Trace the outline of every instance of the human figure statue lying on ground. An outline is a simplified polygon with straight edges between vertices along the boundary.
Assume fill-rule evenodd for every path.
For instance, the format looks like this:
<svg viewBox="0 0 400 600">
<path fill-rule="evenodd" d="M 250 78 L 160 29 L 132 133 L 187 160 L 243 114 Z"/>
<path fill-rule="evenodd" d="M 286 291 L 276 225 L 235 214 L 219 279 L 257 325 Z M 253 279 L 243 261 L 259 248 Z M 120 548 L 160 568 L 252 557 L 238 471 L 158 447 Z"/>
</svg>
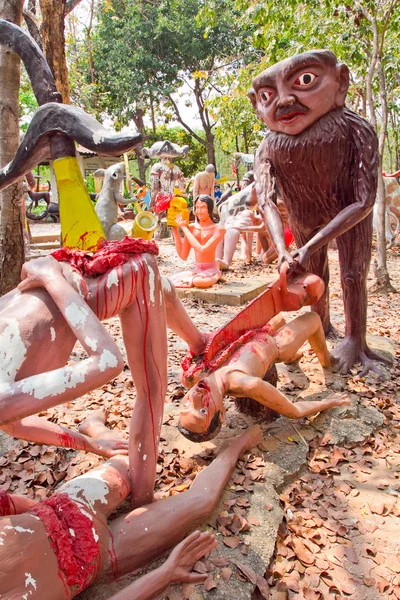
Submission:
<svg viewBox="0 0 400 600">
<path fill-rule="evenodd" d="M 202 288 L 208 288 L 215 284 L 221 277 L 220 269 L 216 259 L 216 250 L 226 231 L 217 224 L 213 215 L 213 199 L 206 195 L 199 195 L 196 200 L 194 206 L 196 222 L 187 226 L 180 215 L 175 218 L 185 237 L 181 238 L 178 227 L 173 227 L 173 233 L 178 256 L 183 260 L 187 260 L 192 248 L 195 254 L 195 270 L 175 274 L 171 278 L 176 288 L 187 288 L 195 287 Z"/>
<path fill-rule="evenodd" d="M 122 240 L 127 234 L 126 230 L 121 226 L 117 224 L 118 218 L 118 204 L 127 205 L 136 199 L 132 198 L 125 199 L 121 194 L 121 185 L 125 178 L 125 164 L 122 162 L 111 166 L 106 169 L 98 169 L 94 174 L 95 177 L 103 178 L 104 182 L 101 190 L 97 198 L 95 209 L 105 233 L 107 240 Z"/>
<path fill-rule="evenodd" d="M 291 363 L 298 358 L 298 350 L 308 340 L 322 366 L 329 369 L 331 365 L 331 357 L 327 347 L 320 317 L 314 311 L 304 314 L 287 323 L 277 314 L 282 310 L 297 310 L 302 306 L 312 304 L 318 300 L 324 291 L 324 282 L 316 275 L 305 275 L 298 277 L 290 284 L 286 286 L 286 274 L 284 270 L 277 281 L 211 338 L 203 355 L 192 363 L 187 358 L 183 363 L 182 383 L 191 388 L 182 401 L 179 428 L 183 435 L 192 441 L 199 442 L 211 439 L 217 435 L 225 418 L 224 398 L 229 395 L 239 399 L 250 399 L 275 412 L 290 418 L 298 419 L 337 406 L 347 405 L 351 403 L 345 394 L 332 393 L 320 401 L 303 400 L 293 403 L 267 381 L 263 379 L 277 362 Z M 234 336 L 244 331 L 239 338 Z"/>
<path fill-rule="evenodd" d="M 61 600 L 74 597 L 94 582 L 104 577 L 118 578 L 145 566 L 174 546 L 178 545 L 163 564 L 112 596 L 110 600 L 152 600 L 170 584 L 184 582 L 196 584 L 204 581 L 208 576 L 192 572 L 193 564 L 217 545 L 212 535 L 196 531 L 180 542 L 194 526 L 210 515 L 227 483 L 241 453 L 258 444 L 262 438 L 260 429 L 256 426 L 227 443 L 212 463 L 199 474 L 188 491 L 144 505 L 109 522 L 109 517 L 134 490 L 129 474 L 127 457 L 116 456 L 97 468 L 66 483 L 49 498 L 36 504 L 27 498 L 0 493 L 0 598 L 28 598 L 32 600 Z M 135 439 L 144 439 L 140 424 L 135 423 Z"/>
<path fill-rule="evenodd" d="M 315 50 L 286 59 L 270 67 L 255 78 L 249 95 L 258 116 L 268 127 L 269 131 L 256 152 L 255 173 L 259 206 L 279 254 L 279 265 L 286 261 L 296 270 L 305 269 L 320 276 L 326 284 L 325 292 L 313 308 L 320 315 L 325 333 L 332 331 L 329 312 L 329 303 L 327 246 L 330 241 L 337 238 L 346 324 L 344 340 L 335 349 L 339 367 L 344 374 L 355 364 L 361 362 L 363 375 L 376 368 L 371 359 L 383 360 L 370 350 L 366 341 L 367 298 L 366 283 L 371 254 L 372 232 L 372 210 L 376 195 L 378 161 L 376 133 L 367 121 L 344 106 L 349 83 L 349 68 L 338 62 L 334 54 L 326 50 Z M 282 223 L 276 204 L 276 195 L 269 193 L 271 180 L 276 183 L 287 210 L 289 221 L 298 249 L 292 254 L 286 249 Z"/>
<path fill-rule="evenodd" d="M 194 202 L 199 195 L 206 195 L 211 196 L 214 200 L 215 176 L 215 167 L 212 163 L 206 166 L 204 171 L 197 173 L 194 179 L 193 188 L 193 200 Z"/>
</svg>

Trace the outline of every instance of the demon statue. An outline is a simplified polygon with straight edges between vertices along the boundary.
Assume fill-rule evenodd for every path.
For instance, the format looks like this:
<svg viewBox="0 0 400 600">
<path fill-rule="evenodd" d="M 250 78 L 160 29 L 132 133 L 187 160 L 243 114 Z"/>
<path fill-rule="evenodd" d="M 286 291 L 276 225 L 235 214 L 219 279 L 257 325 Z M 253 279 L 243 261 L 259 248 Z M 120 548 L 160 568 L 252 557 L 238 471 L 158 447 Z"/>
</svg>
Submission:
<svg viewBox="0 0 400 600">
<path fill-rule="evenodd" d="M 345 338 L 335 351 L 340 369 L 344 374 L 356 363 L 361 362 L 364 374 L 375 367 L 371 359 L 383 360 L 369 349 L 366 342 L 367 295 L 366 282 L 371 254 L 372 228 L 372 210 L 376 194 L 378 161 L 376 135 L 370 123 L 344 106 L 349 83 L 349 68 L 338 62 L 334 54 L 326 49 L 307 52 L 282 61 L 268 68 L 254 79 L 249 95 L 258 116 L 268 127 L 269 131 L 258 149 L 255 162 L 256 186 L 260 210 L 268 226 L 279 255 L 279 266 L 287 260 L 293 271 L 305 269 L 320 276 L 326 284 L 326 291 L 313 308 L 321 317 L 326 334 L 332 330 L 329 313 L 327 244 L 337 237 L 345 315 Z M 276 204 L 276 194 L 279 193 L 288 212 L 289 222 L 298 249 L 290 255 L 285 246 L 283 226 Z"/>
</svg>

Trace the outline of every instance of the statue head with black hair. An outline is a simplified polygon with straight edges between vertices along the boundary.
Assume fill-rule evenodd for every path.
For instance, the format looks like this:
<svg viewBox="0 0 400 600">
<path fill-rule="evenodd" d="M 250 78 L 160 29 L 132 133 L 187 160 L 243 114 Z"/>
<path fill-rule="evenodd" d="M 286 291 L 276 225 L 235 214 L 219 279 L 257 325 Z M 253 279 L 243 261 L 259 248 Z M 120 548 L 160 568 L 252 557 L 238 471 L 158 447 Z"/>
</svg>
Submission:
<svg viewBox="0 0 400 600">
<path fill-rule="evenodd" d="M 205 194 L 200 194 L 196 199 L 194 206 L 194 210 L 197 222 L 201 225 L 203 221 L 207 221 L 209 217 L 213 223 L 218 223 L 219 219 L 213 215 L 214 205 L 214 201 L 212 197 Z"/>
</svg>

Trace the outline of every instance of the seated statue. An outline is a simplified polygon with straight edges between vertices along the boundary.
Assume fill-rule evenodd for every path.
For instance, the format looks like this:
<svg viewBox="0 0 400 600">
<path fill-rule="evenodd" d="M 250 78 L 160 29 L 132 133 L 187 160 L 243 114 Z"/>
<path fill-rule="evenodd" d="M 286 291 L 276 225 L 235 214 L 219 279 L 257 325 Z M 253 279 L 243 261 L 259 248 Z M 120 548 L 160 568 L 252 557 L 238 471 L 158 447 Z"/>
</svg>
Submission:
<svg viewBox="0 0 400 600">
<path fill-rule="evenodd" d="M 280 414 L 295 419 L 304 417 L 332 407 L 350 404 L 346 394 L 330 394 L 320 402 L 304 400 L 293 403 L 264 378 L 276 362 L 290 363 L 298 358 L 297 351 L 308 340 L 317 357 L 324 368 L 331 368 L 331 357 L 328 351 L 320 318 L 316 313 L 310 312 L 297 317 L 288 324 L 275 313 L 284 310 L 295 310 L 306 304 L 311 304 L 322 295 L 324 288 L 322 280 L 315 276 L 303 275 L 292 287 L 278 286 L 279 280 L 240 313 L 210 339 L 208 347 L 215 346 L 214 356 L 209 352 L 192 364 L 187 359 L 183 363 L 182 383 L 191 388 L 182 400 L 179 428 L 183 435 L 192 441 L 198 442 L 211 439 L 217 435 L 225 416 L 224 398 L 229 395 L 238 398 L 248 398 Z M 234 332 L 247 323 L 247 329 L 238 339 Z M 221 344 L 225 338 L 226 348 Z M 280 280 L 284 282 L 284 273 Z M 262 326 L 263 313 L 265 318 Z"/>
<path fill-rule="evenodd" d="M 237 244 L 242 233 L 247 232 L 261 232 L 266 230 L 265 224 L 262 218 L 256 215 L 253 210 L 246 209 L 233 216 L 228 216 L 225 222 L 226 233 L 224 238 L 223 251 L 223 259 L 216 259 L 222 270 L 226 270 L 230 267 Z M 251 261 L 251 251 L 252 237 L 248 244 L 246 239 L 245 249 L 246 251 L 245 261 L 248 265 Z"/>
<path fill-rule="evenodd" d="M 177 227 L 173 228 L 174 239 L 178 255 L 183 260 L 187 260 L 192 248 L 195 254 L 195 269 L 173 275 L 171 279 L 176 287 L 183 288 L 197 287 L 202 288 L 208 288 L 215 284 L 221 277 L 220 269 L 216 259 L 216 250 L 225 235 L 225 229 L 219 227 L 213 218 L 213 199 L 207 195 L 199 195 L 195 202 L 195 208 L 196 222 L 187 226 L 182 218 L 177 215 L 176 220 L 185 237 L 182 240 Z"/>
<path fill-rule="evenodd" d="M 200 472 L 188 491 L 154 502 L 149 503 L 108 522 L 109 517 L 124 501 L 134 488 L 128 473 L 128 457 L 116 456 L 99 467 L 64 484 L 50 497 L 37 503 L 22 496 L 13 496 L 0 491 L 0 597 L 61 600 L 74 597 L 94 582 L 105 576 L 117 578 L 143 567 L 178 544 L 165 562 L 156 569 L 141 577 L 111 597 L 110 600 L 152 600 L 170 584 L 184 582 L 196 584 L 204 581 L 208 575 L 192 572 L 193 564 L 217 545 L 211 534 L 196 531 L 181 542 L 193 526 L 210 515 L 227 483 L 241 453 L 257 445 L 262 439 L 260 427 L 255 426 L 227 444 L 211 464 Z M 141 425 L 136 423 L 135 434 L 145 439 Z M 140 472 L 146 472 L 143 459 Z"/>
</svg>

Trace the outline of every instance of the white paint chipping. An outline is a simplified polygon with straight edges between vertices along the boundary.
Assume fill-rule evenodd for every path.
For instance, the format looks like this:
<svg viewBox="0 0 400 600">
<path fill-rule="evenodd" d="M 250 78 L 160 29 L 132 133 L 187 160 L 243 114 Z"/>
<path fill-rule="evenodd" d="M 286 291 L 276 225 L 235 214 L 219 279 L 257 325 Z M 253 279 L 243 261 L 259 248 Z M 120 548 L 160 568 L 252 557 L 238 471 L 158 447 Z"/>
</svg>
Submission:
<svg viewBox="0 0 400 600">
<path fill-rule="evenodd" d="M 20 526 L 12 526 L 8 525 L 3 528 L 6 530 L 14 530 L 18 532 L 19 533 L 28 533 L 33 534 L 35 533 L 34 530 L 24 528 Z"/>
<path fill-rule="evenodd" d="M 85 337 L 85 344 L 94 352 L 97 350 L 98 342 L 96 339 L 93 339 L 89 337 Z"/>
<path fill-rule="evenodd" d="M 147 456 L 145 453 L 143 456 L 143 461 L 146 461 L 147 457 Z"/>
<path fill-rule="evenodd" d="M 50 329 L 51 341 L 54 342 L 56 338 L 56 333 L 54 328 L 52 327 L 50 327 Z"/>
<path fill-rule="evenodd" d="M 99 369 L 102 373 L 103 372 L 109 367 L 116 367 L 118 363 L 116 356 L 109 351 L 104 349 L 100 357 L 99 364 Z"/>
<path fill-rule="evenodd" d="M 14 318 L 6 319 L 7 324 L 0 336 L 0 381 L 3 383 L 14 382 L 16 378 L 16 375 L 22 364 L 25 358 L 27 350 L 22 340 L 20 332 L 18 320 Z"/>
<path fill-rule="evenodd" d="M 80 503 L 83 501 L 92 512 L 96 514 L 95 503 L 107 504 L 106 496 L 109 494 L 109 488 L 102 476 L 107 471 L 104 467 L 103 469 L 96 469 L 76 478 L 70 482 L 69 482 L 60 490 L 67 492 L 70 498 Z M 92 516 L 82 509 L 80 508 L 82 513 L 88 515 L 92 520 Z"/>
<path fill-rule="evenodd" d="M 67 308 L 65 312 L 66 319 L 71 326 L 79 328 L 83 327 L 86 321 L 87 317 L 89 313 L 89 309 L 85 306 L 79 306 L 75 303 L 71 303 Z"/>
<path fill-rule="evenodd" d="M 119 284 L 118 277 L 116 269 L 112 269 L 109 273 L 109 274 L 107 278 L 107 288 L 109 289 L 114 285 L 118 286 Z"/>
<path fill-rule="evenodd" d="M 173 288 L 173 285 L 171 281 L 165 276 L 161 276 L 161 281 L 163 289 L 167 291 L 172 292 Z"/>
<path fill-rule="evenodd" d="M 93 528 L 92 527 L 92 531 L 95 542 L 98 542 L 99 540 L 99 536 L 97 534 L 95 529 Z"/>
<path fill-rule="evenodd" d="M 88 369 L 87 361 L 83 361 L 72 366 L 67 366 L 61 369 L 57 369 L 53 371 L 32 376 L 16 384 L 22 392 L 33 396 L 38 399 L 42 399 L 51 396 L 62 394 L 68 389 L 74 388 L 80 383 L 84 382 Z"/>
<path fill-rule="evenodd" d="M 148 265 L 148 269 L 149 279 L 148 277 L 149 285 L 149 289 L 150 301 L 154 306 L 155 300 L 155 275 L 154 271 L 150 265 Z"/>
<path fill-rule="evenodd" d="M 25 587 L 28 587 L 29 585 L 33 586 L 36 591 L 37 588 L 36 581 L 32 576 L 30 573 L 25 573 L 25 578 L 26 576 L 25 583 Z"/>
</svg>

